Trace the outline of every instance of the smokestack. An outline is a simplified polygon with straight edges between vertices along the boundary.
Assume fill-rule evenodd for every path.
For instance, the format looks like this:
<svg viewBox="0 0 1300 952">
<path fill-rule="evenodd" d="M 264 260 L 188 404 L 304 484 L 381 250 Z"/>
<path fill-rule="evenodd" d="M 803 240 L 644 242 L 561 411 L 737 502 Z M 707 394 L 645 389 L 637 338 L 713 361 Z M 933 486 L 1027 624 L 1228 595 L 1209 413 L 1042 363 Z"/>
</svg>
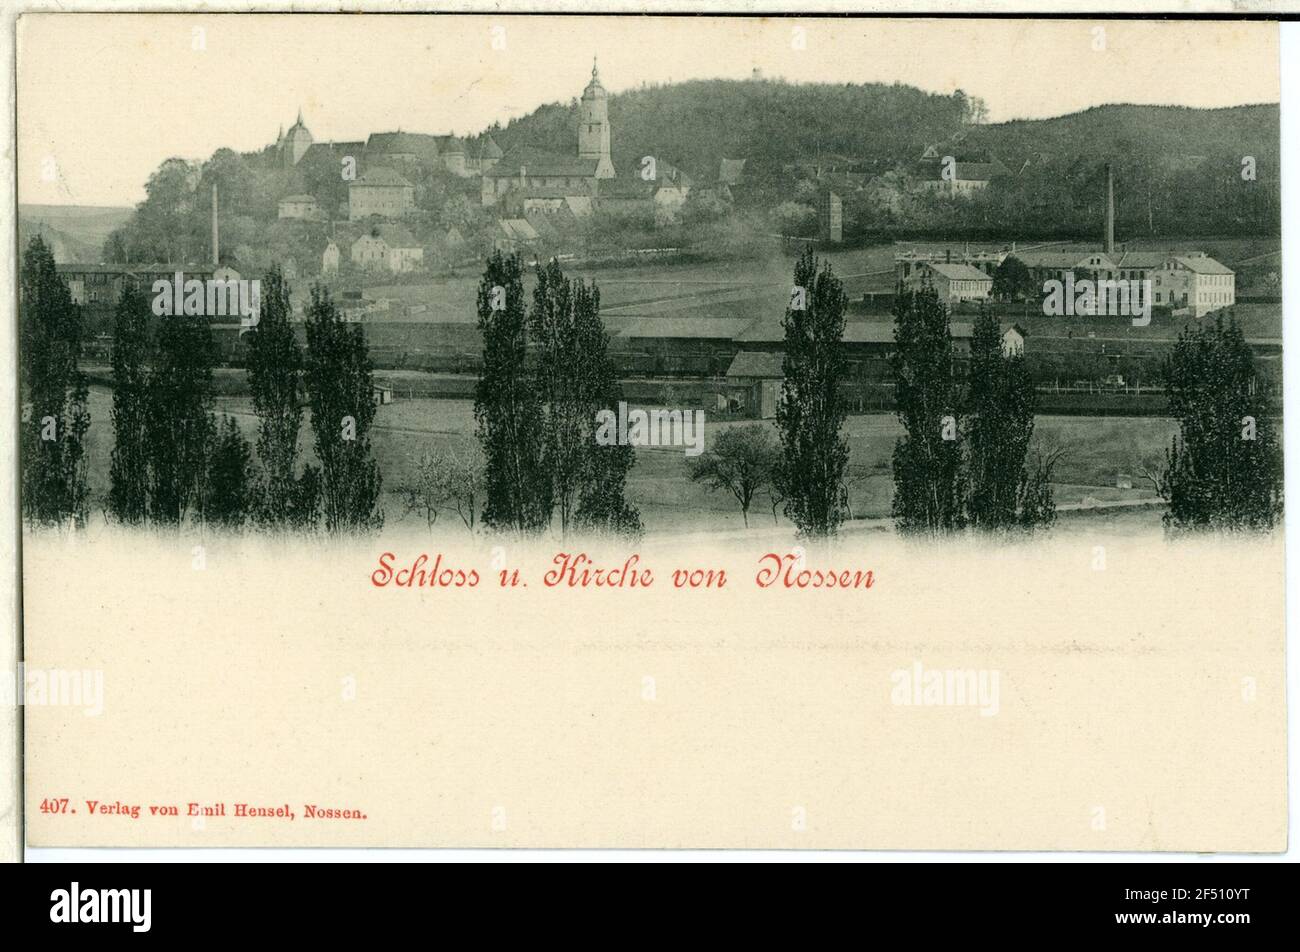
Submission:
<svg viewBox="0 0 1300 952">
<path fill-rule="evenodd" d="M 212 187 L 212 218 L 211 227 L 212 237 L 211 241 L 212 247 L 212 263 L 214 267 L 219 266 L 219 237 L 218 214 L 218 187 L 215 181 Z"/>
<path fill-rule="evenodd" d="M 1106 163 L 1107 195 L 1105 233 L 1105 252 L 1109 255 L 1114 253 L 1114 202 L 1113 169 L 1111 163 Z"/>
</svg>

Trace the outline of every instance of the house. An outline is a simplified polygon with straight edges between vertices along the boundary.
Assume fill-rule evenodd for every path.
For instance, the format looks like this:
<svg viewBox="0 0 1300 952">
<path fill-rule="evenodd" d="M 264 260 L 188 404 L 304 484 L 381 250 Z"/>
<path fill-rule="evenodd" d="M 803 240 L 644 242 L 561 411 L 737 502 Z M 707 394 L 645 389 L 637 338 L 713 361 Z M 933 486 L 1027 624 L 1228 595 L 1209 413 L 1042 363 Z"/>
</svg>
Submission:
<svg viewBox="0 0 1300 952">
<path fill-rule="evenodd" d="M 868 383 L 880 382 L 889 378 L 888 359 L 896 348 L 895 329 L 892 321 L 868 320 L 851 320 L 846 323 L 843 338 L 844 350 L 848 365 L 847 379 L 851 382 Z M 754 322 L 733 339 L 739 351 L 761 351 L 778 354 L 784 352 L 784 333 L 779 320 L 763 318 Z M 968 357 L 974 330 L 973 323 L 952 321 L 949 325 L 954 354 L 960 360 Z"/>
<path fill-rule="evenodd" d="M 1002 333 L 1001 340 L 1002 351 L 1004 356 L 1009 357 L 1023 356 L 1024 352 L 1025 339 L 1028 335 L 1027 331 L 1021 324 L 1013 324 Z"/>
<path fill-rule="evenodd" d="M 1118 268 L 1115 260 L 1103 252 L 1080 252 L 1030 251 L 1019 253 L 1015 255 L 1029 270 L 1039 288 L 1044 288 L 1046 281 L 1060 281 L 1064 286 L 1068 275 L 1085 276 L 1092 280 L 1114 280 L 1118 278 Z"/>
<path fill-rule="evenodd" d="M 738 349 L 734 339 L 752 323 L 751 318 L 650 317 L 644 316 L 611 322 L 611 348 L 628 354 L 628 365 L 636 371 L 656 375 L 709 376 L 723 373 Z"/>
<path fill-rule="evenodd" d="M 523 218 L 501 219 L 496 222 L 493 244 L 494 249 L 513 254 L 527 249 L 536 244 L 540 237 L 537 231 L 530 222 Z"/>
<path fill-rule="evenodd" d="M 1154 274 L 1152 291 L 1155 305 L 1169 306 L 1176 310 L 1186 310 L 1198 318 L 1211 311 L 1235 304 L 1235 273 L 1226 266 L 1202 253 L 1172 254 Z"/>
<path fill-rule="evenodd" d="M 481 185 L 481 203 L 485 206 L 495 205 L 511 191 L 543 188 L 566 189 L 573 195 L 593 195 L 599 160 L 573 156 L 563 156 L 530 148 L 521 148 L 508 153 L 483 175 Z"/>
<path fill-rule="evenodd" d="M 393 225 L 378 225 L 352 243 L 350 251 L 351 260 L 354 265 L 367 270 L 386 270 L 393 274 L 406 273 L 418 269 L 423 262 L 424 250 L 406 229 Z"/>
<path fill-rule="evenodd" d="M 1006 167 L 996 160 L 985 162 L 977 162 L 954 160 L 949 162 L 945 156 L 935 167 L 929 161 L 924 168 L 919 186 L 925 190 L 945 193 L 955 196 L 965 196 L 986 188 L 994 176 L 1007 172 Z"/>
<path fill-rule="evenodd" d="M 308 194 L 293 194 L 280 199 L 278 205 L 278 219 L 318 220 L 323 217 L 314 197 Z"/>
<path fill-rule="evenodd" d="M 718 179 L 719 183 L 734 187 L 743 183 L 746 159 L 731 159 L 723 157 L 720 161 Z"/>
<path fill-rule="evenodd" d="M 414 186 L 391 168 L 381 166 L 367 171 L 348 185 L 349 220 L 356 221 L 372 216 L 387 218 L 401 218 L 414 210 Z"/>
<path fill-rule="evenodd" d="M 337 274 L 339 269 L 340 257 L 340 249 L 334 240 L 330 240 L 327 244 L 322 254 L 322 273 L 327 274 Z"/>
<path fill-rule="evenodd" d="M 652 220 L 658 227 L 676 221 L 692 187 L 692 181 L 684 172 L 664 160 L 656 160 L 654 165 L 630 170 L 626 176 L 597 182 L 594 201 L 600 210 L 621 214 L 640 214 Z M 653 177 L 645 177 L 652 167 Z"/>
<path fill-rule="evenodd" d="M 912 273 L 906 284 L 914 289 L 923 286 L 933 286 L 941 300 L 949 305 L 961 302 L 987 299 L 991 294 L 992 278 L 985 272 L 966 263 L 927 262 Z"/>
<path fill-rule="evenodd" d="M 393 403 L 394 392 L 392 386 L 381 384 L 374 384 L 372 387 L 372 398 L 374 403 L 378 405 L 387 405 Z"/>
<path fill-rule="evenodd" d="M 759 351 L 742 351 L 736 354 L 726 372 L 727 409 L 762 419 L 775 418 L 784 378 L 781 353 Z"/>
</svg>

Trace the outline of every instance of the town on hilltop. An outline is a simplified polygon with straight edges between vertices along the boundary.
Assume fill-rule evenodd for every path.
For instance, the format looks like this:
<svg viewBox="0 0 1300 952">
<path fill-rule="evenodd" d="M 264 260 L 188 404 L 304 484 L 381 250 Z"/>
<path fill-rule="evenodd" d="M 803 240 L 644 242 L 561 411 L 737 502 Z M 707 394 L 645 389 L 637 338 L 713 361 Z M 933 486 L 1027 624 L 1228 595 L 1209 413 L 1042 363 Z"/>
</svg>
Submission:
<svg viewBox="0 0 1300 952">
<path fill-rule="evenodd" d="M 1276 107 L 1240 107 L 1226 133 L 1220 115 L 1165 107 L 1103 107 L 1060 119 L 985 125 L 981 102 L 961 92 L 946 96 L 898 87 L 796 85 L 762 77 L 608 92 L 595 61 L 579 96 L 472 135 L 395 129 L 352 141 L 317 141 L 303 112 L 258 152 L 219 150 L 203 163 L 168 158 L 149 179 L 145 201 L 103 236 L 100 260 L 68 259 L 79 246 L 67 217 L 26 218 L 23 228 L 49 237 L 60 274 L 83 317 L 85 359 L 106 369 L 115 352 L 114 317 L 124 289 L 188 278 L 241 281 L 278 271 L 289 284 L 295 337 L 304 343 L 314 287 L 326 290 L 343 321 L 360 329 L 380 411 L 405 417 L 432 400 L 467 407 L 487 364 L 479 287 L 491 255 L 516 256 L 531 283 L 549 263 L 596 283 L 611 372 L 629 403 L 704 412 L 716 423 L 778 420 L 788 380 L 790 297 L 796 259 L 809 249 L 842 285 L 846 300 L 838 390 L 849 413 L 865 421 L 898 410 L 899 302 L 931 291 L 945 311 L 955 377 L 964 380 L 979 346 L 980 322 L 992 317 L 1001 351 L 1021 364 L 1039 413 L 1073 419 L 1148 419 L 1167 412 L 1164 372 L 1182 337 L 1229 320 L 1250 352 L 1257 399 L 1279 406 L 1281 338 L 1277 182 L 1270 158 L 1277 127 Z M 1136 476 L 1167 441 L 1147 434 L 1100 452 L 1056 475 L 1074 499 L 1152 499 Z M 221 370 L 234 400 L 243 399 L 253 326 L 228 315 L 208 318 Z M 870 466 L 843 490 L 848 511 L 888 509 Z M 1123 153 L 1094 134 L 1100 124 L 1121 132 L 1139 123 L 1158 141 L 1146 154 Z M 1079 126 L 1094 130 L 1086 148 L 1068 149 Z"/>
</svg>

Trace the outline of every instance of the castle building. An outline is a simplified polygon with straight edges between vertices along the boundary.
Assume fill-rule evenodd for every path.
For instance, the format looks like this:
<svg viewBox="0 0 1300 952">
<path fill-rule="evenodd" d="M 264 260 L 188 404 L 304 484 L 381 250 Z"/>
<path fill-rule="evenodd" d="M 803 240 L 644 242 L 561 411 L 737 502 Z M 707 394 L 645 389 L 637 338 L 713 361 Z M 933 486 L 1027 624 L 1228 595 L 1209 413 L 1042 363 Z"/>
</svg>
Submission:
<svg viewBox="0 0 1300 952">
<path fill-rule="evenodd" d="M 277 150 L 282 166 L 288 168 L 295 166 L 301 160 L 313 143 L 313 138 L 303 121 L 300 109 L 297 120 L 287 133 L 282 132 L 277 141 Z"/>
</svg>

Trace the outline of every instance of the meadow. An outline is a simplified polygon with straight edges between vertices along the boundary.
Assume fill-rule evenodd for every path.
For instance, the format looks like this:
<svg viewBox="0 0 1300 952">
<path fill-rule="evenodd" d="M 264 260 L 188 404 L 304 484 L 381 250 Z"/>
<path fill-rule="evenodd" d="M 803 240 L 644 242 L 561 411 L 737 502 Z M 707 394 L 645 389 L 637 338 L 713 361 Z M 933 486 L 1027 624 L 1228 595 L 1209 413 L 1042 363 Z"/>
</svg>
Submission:
<svg viewBox="0 0 1300 952">
<path fill-rule="evenodd" d="M 1141 465 L 1156 463 L 1176 432 L 1173 420 L 1153 417 L 1039 416 L 1035 436 L 1043 448 L 1064 450 L 1053 477 L 1057 504 L 1072 509 L 1119 501 L 1155 500 L 1155 493 L 1141 477 Z M 383 507 L 387 525 L 419 525 L 423 517 L 405 512 L 397 488 L 412 475 L 415 462 L 424 452 L 474 444 L 473 406 L 469 400 L 401 398 L 378 408 L 371 441 L 384 478 Z M 628 499 L 639 508 L 647 534 L 744 529 L 737 502 L 724 491 L 711 491 L 689 479 L 689 461 L 681 447 L 638 448 L 629 480 Z M 852 415 L 844 426 L 850 449 L 850 502 L 855 520 L 885 520 L 892 499 L 891 452 L 903 430 L 893 414 Z M 91 488 L 97 498 L 106 492 L 113 439 L 111 420 L 111 390 L 97 385 L 91 389 L 92 425 L 87 439 Z M 255 443 L 257 422 L 247 396 L 223 396 L 216 399 L 217 411 L 233 416 L 250 443 Z M 751 527 L 788 526 L 782 514 L 773 514 L 769 496 L 756 498 L 749 519 Z M 723 428 L 755 424 L 710 421 L 705 424 L 705 447 L 711 446 Z M 305 414 L 300 446 L 305 460 L 314 460 L 309 416 Z M 443 514 L 439 526 L 461 531 L 454 515 Z M 1117 488 L 1120 474 L 1128 475 L 1131 488 Z M 774 428 L 772 421 L 756 424 Z"/>
</svg>

